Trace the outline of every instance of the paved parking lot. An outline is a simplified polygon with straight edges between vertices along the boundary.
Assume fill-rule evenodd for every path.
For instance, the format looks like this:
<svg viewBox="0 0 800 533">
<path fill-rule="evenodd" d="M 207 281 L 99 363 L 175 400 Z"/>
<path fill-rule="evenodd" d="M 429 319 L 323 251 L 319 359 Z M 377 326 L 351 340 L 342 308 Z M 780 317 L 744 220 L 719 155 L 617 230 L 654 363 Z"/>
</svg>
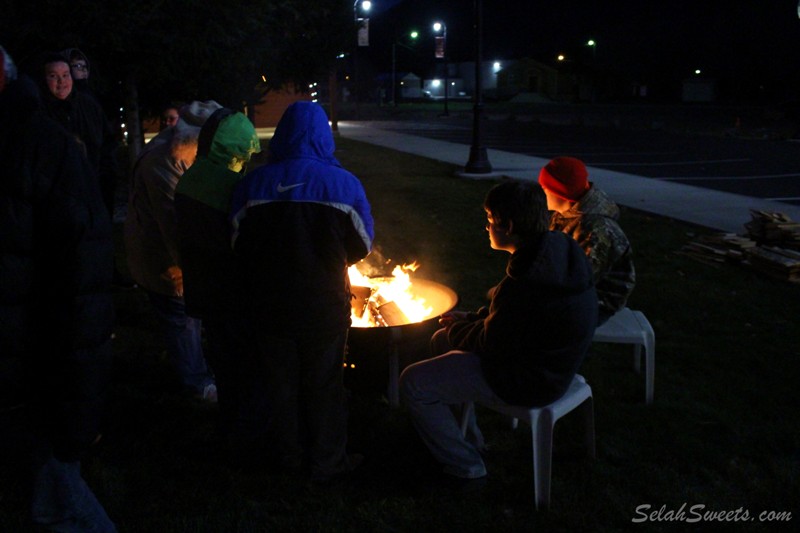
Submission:
<svg viewBox="0 0 800 533">
<path fill-rule="evenodd" d="M 696 131 L 680 132 L 664 128 L 643 119 L 629 127 L 618 125 L 611 118 L 607 123 L 577 124 L 546 116 L 539 118 L 534 116 L 512 120 L 505 117 L 484 120 L 484 147 L 548 159 L 562 154 L 580 158 L 590 166 L 650 178 L 781 202 L 800 206 L 800 143 L 775 137 L 774 132 L 761 128 L 737 129 L 733 123 L 729 129 L 706 121 L 698 124 Z M 470 145 L 472 141 L 472 124 L 469 117 L 457 116 L 402 120 L 380 120 L 366 122 L 372 127 L 434 139 Z"/>
</svg>

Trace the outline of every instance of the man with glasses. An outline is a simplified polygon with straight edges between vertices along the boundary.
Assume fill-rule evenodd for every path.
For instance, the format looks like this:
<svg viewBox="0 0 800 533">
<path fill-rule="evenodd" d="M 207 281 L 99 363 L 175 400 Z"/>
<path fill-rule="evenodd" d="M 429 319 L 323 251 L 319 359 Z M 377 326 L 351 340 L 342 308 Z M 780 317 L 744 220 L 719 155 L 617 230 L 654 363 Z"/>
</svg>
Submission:
<svg viewBox="0 0 800 533">
<path fill-rule="evenodd" d="M 77 48 L 69 48 L 62 51 L 61 54 L 67 58 L 69 64 L 71 76 L 75 87 L 81 89 L 88 89 L 88 82 L 90 71 L 88 58 L 86 56 L 82 51 Z"/>
</svg>

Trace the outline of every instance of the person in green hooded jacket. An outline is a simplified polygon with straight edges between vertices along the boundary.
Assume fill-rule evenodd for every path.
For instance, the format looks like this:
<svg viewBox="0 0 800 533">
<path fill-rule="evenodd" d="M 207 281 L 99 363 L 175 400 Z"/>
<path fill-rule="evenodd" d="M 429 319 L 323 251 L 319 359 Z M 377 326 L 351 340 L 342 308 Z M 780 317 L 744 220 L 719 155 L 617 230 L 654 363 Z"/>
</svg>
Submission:
<svg viewBox="0 0 800 533">
<path fill-rule="evenodd" d="M 253 330 L 247 326 L 246 314 L 241 311 L 244 294 L 243 277 L 237 274 L 231 246 L 231 228 L 229 220 L 230 200 L 233 187 L 242 177 L 247 164 L 254 153 L 260 152 L 260 142 L 253 125 L 243 113 L 223 108 L 215 111 L 204 124 L 199 135 L 196 161 L 182 176 L 175 190 L 175 206 L 178 234 L 178 246 L 187 314 L 202 320 L 208 347 L 207 357 L 215 373 L 220 411 L 219 433 L 223 444 L 234 457 L 243 455 L 244 447 L 257 446 L 255 434 L 264 426 L 264 408 L 253 395 L 253 388 L 248 385 L 257 373 L 255 359 L 251 354 L 249 336 Z"/>
</svg>

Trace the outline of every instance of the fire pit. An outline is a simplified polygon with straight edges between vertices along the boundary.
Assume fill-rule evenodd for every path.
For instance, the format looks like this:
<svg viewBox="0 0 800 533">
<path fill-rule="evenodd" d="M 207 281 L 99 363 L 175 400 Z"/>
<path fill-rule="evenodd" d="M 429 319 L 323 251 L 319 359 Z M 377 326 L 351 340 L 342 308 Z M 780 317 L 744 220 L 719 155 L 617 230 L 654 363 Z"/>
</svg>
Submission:
<svg viewBox="0 0 800 533">
<path fill-rule="evenodd" d="M 456 293 L 447 286 L 429 280 L 412 278 L 408 274 L 409 267 L 396 267 L 392 276 L 367 278 L 351 268 L 351 281 L 353 295 L 353 325 L 349 332 L 345 377 L 348 387 L 356 389 L 385 390 L 388 380 L 388 397 L 390 405 L 397 406 L 399 402 L 397 384 L 400 369 L 410 363 L 429 356 L 429 341 L 432 334 L 439 328 L 438 319 L 440 315 L 454 308 L 459 300 Z"/>
</svg>

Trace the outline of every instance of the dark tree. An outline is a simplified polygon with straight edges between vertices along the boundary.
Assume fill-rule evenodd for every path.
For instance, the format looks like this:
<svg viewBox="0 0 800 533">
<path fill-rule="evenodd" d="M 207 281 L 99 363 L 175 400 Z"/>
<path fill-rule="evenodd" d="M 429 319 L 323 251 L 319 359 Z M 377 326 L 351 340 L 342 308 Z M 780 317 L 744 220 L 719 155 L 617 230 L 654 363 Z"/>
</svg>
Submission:
<svg viewBox="0 0 800 533">
<path fill-rule="evenodd" d="M 18 61 L 33 60 L 40 51 L 77 47 L 86 53 L 92 65 L 90 84 L 112 110 L 123 107 L 133 152 L 138 154 L 141 144 L 140 114 L 153 114 L 170 101 L 215 100 L 234 109 L 251 109 L 271 90 L 288 86 L 303 90 L 312 82 L 327 78 L 337 54 L 352 46 L 353 23 L 351 0 L 214 0 L 141 0 L 135 3 L 124 0 L 76 0 L 66 3 L 59 0 L 19 1 L 3 0 L 0 4 L 0 34 L 3 44 Z"/>
</svg>

